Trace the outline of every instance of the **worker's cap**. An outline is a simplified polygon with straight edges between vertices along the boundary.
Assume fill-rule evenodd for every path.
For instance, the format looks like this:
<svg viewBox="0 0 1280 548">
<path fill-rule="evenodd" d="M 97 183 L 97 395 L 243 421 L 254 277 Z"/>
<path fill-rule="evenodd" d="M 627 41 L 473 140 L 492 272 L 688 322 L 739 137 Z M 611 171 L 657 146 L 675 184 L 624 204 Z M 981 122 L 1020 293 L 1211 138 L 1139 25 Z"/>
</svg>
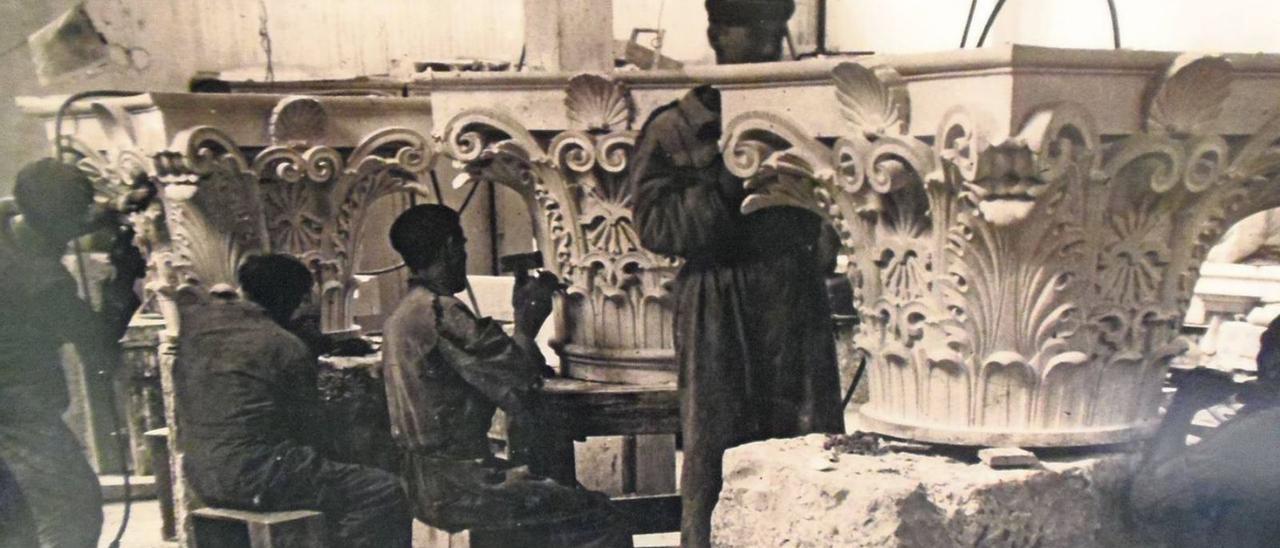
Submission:
<svg viewBox="0 0 1280 548">
<path fill-rule="evenodd" d="M 710 23 L 726 25 L 747 25 L 759 23 L 763 21 L 787 21 L 793 13 L 795 8 L 794 0 L 706 0 L 705 4 Z"/>
<path fill-rule="evenodd" d="M 85 220 L 86 207 L 92 203 L 94 191 L 89 177 L 77 167 L 47 157 L 24 165 L 17 174 L 14 189 L 14 198 L 19 208 L 26 217 L 37 222 L 76 222 Z"/>
</svg>

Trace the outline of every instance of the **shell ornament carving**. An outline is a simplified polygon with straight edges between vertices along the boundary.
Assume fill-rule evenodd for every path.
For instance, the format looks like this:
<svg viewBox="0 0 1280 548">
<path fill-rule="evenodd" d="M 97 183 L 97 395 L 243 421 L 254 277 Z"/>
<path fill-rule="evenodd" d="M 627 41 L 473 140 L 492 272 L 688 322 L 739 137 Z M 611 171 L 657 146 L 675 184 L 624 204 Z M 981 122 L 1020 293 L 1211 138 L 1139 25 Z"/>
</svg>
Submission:
<svg viewBox="0 0 1280 548">
<path fill-rule="evenodd" d="M 910 103 L 905 85 L 895 71 L 889 67 L 869 68 L 859 64 L 844 63 L 837 66 L 832 72 L 841 113 L 847 122 L 868 134 L 906 134 L 909 125 Z"/>
<path fill-rule="evenodd" d="M 1104 143 L 1085 107 L 1064 101 L 1036 107 L 1010 135 L 991 134 L 962 105 L 952 109 L 932 136 L 907 135 L 910 101 L 901 79 L 891 69 L 842 64 L 831 74 L 834 92 L 848 129 L 833 142 L 816 140 L 799 125 L 772 113 L 746 112 L 728 123 L 723 154 L 728 169 L 749 180 L 744 212 L 782 205 L 812 209 L 838 226 L 846 246 L 858 307 L 864 322 L 857 341 L 867 353 L 871 401 L 862 410 L 869 426 L 885 433 L 944 443 L 1070 446 L 1133 440 L 1149 432 L 1156 422 L 1159 380 L 1183 345 L 1178 338 L 1179 311 L 1189 297 L 1206 247 L 1224 227 L 1253 211 L 1277 205 L 1280 197 L 1265 188 L 1280 175 L 1280 116 L 1268 122 L 1246 142 L 1232 146 L 1220 135 L 1206 134 L 1230 93 L 1231 65 L 1221 57 L 1181 58 L 1152 80 L 1157 83 L 1149 97 L 1147 131 Z"/>
<path fill-rule="evenodd" d="M 1149 131 L 1183 135 L 1204 132 L 1206 125 L 1219 115 L 1221 106 L 1229 93 L 1233 73 L 1230 63 L 1222 57 L 1202 56 L 1183 54 L 1170 66 L 1148 104 L 1147 125 Z"/>
<path fill-rule="evenodd" d="M 570 79 L 565 104 L 571 128 L 595 132 L 603 132 L 629 129 L 635 114 L 635 109 L 625 84 L 596 74 L 581 74 Z"/>
<path fill-rule="evenodd" d="M 322 103 L 315 98 L 302 96 L 293 96 L 282 99 L 272 110 L 267 125 L 272 142 L 278 144 L 295 144 L 318 143 L 326 138 L 328 126 L 328 115 Z"/>
</svg>

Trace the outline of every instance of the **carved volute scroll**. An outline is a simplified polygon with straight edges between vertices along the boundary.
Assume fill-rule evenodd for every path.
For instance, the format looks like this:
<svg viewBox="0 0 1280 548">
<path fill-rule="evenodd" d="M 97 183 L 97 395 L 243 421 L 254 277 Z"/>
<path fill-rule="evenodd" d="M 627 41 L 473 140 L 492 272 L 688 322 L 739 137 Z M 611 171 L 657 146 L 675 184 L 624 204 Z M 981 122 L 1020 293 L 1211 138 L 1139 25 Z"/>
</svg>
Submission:
<svg viewBox="0 0 1280 548">
<path fill-rule="evenodd" d="M 77 166 L 89 176 L 94 185 L 96 200 L 117 201 L 131 190 L 131 185 L 138 179 L 155 179 L 157 175 L 157 163 L 154 158 L 140 150 L 136 142 L 137 131 L 129 114 L 117 106 L 93 103 L 90 110 L 108 137 L 110 146 L 99 149 L 88 145 L 74 135 L 60 136 L 64 151 L 72 156 Z M 166 317 L 176 322 L 177 314 L 172 298 L 179 285 L 179 277 L 172 267 L 174 262 L 169 251 L 170 238 L 164 220 L 163 200 L 155 200 L 144 210 L 130 214 L 129 221 L 134 230 L 134 245 L 139 249 L 148 265 L 144 299 L 144 305 L 164 313 Z"/>
<path fill-rule="evenodd" d="M 326 145 L 313 145 L 298 132 L 285 132 L 296 137 L 289 144 L 268 147 L 259 152 L 252 163 L 251 172 L 260 183 L 265 223 L 271 238 L 271 250 L 297 256 L 310 266 L 317 278 L 321 313 L 320 326 L 325 333 L 345 333 L 357 331 L 351 306 L 357 286 L 355 267 L 359 259 L 358 244 L 370 204 L 394 191 L 428 195 L 427 187 L 420 182 L 431 165 L 431 157 L 426 138 L 415 131 L 405 128 L 385 128 L 364 136 L 345 158 L 338 150 Z M 280 114 L 306 102 L 298 98 L 287 98 L 273 111 L 272 124 L 281 123 Z M 308 107 L 301 112 L 316 112 Z"/>
<path fill-rule="evenodd" d="M 462 165 L 472 182 L 491 181 L 518 191 L 528 204 L 544 263 L 570 285 L 568 296 L 558 306 L 562 362 L 570 375 L 589 379 L 632 382 L 674 382 L 669 287 L 677 266 L 672 260 L 644 251 L 631 218 L 632 198 L 627 179 L 637 133 L 631 127 L 636 111 L 624 84 L 598 75 L 583 74 L 569 80 L 564 102 L 570 128 L 551 135 L 535 135 L 524 128 L 515 117 L 499 109 L 468 110 L 451 119 L 441 136 L 444 153 Z"/>
<path fill-rule="evenodd" d="M 325 219 L 319 248 L 301 253 L 301 257 L 310 263 L 320 282 L 322 316 L 321 329 L 329 333 L 359 329 L 354 323 L 351 305 L 356 287 L 355 271 L 359 260 L 359 243 L 370 206 L 380 198 L 394 192 L 406 192 L 426 196 L 430 194 L 423 182 L 432 164 L 432 158 L 426 137 L 413 130 L 402 128 L 388 128 L 373 132 L 363 138 L 350 155 L 325 201 Z"/>
<path fill-rule="evenodd" d="M 116 147 L 103 154 L 70 138 L 64 140 L 79 156 L 78 164 L 99 185 L 98 194 L 110 198 L 122 194 L 136 173 L 145 173 L 158 186 L 160 198 L 148 210 L 131 215 L 136 235 L 135 242 L 148 261 L 148 290 L 176 334 L 178 316 L 174 303 L 207 298 L 211 290 L 232 292 L 237 286 L 235 272 L 245 257 L 255 253 L 278 252 L 295 255 L 309 265 L 317 277 L 322 330 L 328 333 L 356 332 L 350 305 L 356 288 L 355 269 L 360 253 L 358 248 L 369 205 L 393 191 L 428 195 L 427 187 L 419 182 L 432 163 L 427 139 L 413 129 L 391 127 L 366 134 L 346 156 L 336 148 L 311 141 L 325 136 L 314 117 L 324 115 L 313 98 L 286 97 L 273 111 L 269 126 L 286 142 L 257 150 L 249 161 L 245 150 L 220 129 L 199 125 L 179 132 L 165 150 L 152 153 L 141 150 L 131 139 L 128 114 L 107 108 L 93 110 Z"/>
<path fill-rule="evenodd" d="M 1232 66 L 1221 57 L 1179 58 L 1166 73 L 1154 75 L 1145 131 L 1104 145 L 1086 109 L 1068 102 L 1042 105 L 1027 116 L 1013 135 L 996 135 L 975 121 L 983 118 L 957 105 L 927 143 L 908 133 L 910 102 L 905 85 L 891 68 L 842 63 L 832 71 L 835 93 L 848 130 L 830 146 L 775 113 L 747 112 L 729 122 L 723 157 L 755 192 L 743 205 L 744 212 L 781 205 L 805 207 L 824 215 L 839 228 L 846 245 L 863 325 L 857 341 L 868 354 L 871 401 L 861 410 L 870 425 L 881 432 L 934 442 L 1025 446 L 1094 444 L 1129 440 L 1147 433 L 1155 422 L 1160 383 L 1169 361 L 1182 350 L 1177 330 L 1205 253 L 1226 226 L 1252 212 L 1276 205 L 1278 192 L 1266 189 L 1280 169 L 1280 118 L 1271 120 L 1245 144 L 1233 148 L 1222 136 L 1207 134 L 1229 92 Z"/>
<path fill-rule="evenodd" d="M 178 133 L 169 149 L 156 155 L 156 169 L 169 239 L 167 262 L 178 282 L 177 292 L 199 299 L 220 286 L 227 289 L 237 287 L 236 271 L 241 261 L 249 255 L 270 250 L 256 179 L 241 151 L 224 132 L 208 126 L 198 126 Z"/>
</svg>

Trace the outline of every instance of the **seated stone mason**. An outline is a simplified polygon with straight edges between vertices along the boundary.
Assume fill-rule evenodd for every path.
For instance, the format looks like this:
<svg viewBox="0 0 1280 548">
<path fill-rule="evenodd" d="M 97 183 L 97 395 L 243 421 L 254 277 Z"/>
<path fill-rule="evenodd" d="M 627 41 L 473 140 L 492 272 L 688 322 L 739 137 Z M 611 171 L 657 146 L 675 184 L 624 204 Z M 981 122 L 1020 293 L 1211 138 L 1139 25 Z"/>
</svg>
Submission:
<svg viewBox="0 0 1280 548">
<path fill-rule="evenodd" d="M 309 347 L 284 328 L 314 284 L 310 271 L 298 260 L 281 254 L 247 258 L 237 274 L 247 300 L 213 299 L 208 303 L 184 307 L 175 373 L 176 397 L 179 404 L 179 444 L 185 453 L 184 470 L 195 493 L 208 505 L 262 511 L 310 509 L 324 513 L 334 545 L 346 547 L 410 547 L 411 520 L 402 486 L 395 475 L 376 468 L 331 461 L 315 448 L 320 447 L 316 362 Z"/>
<path fill-rule="evenodd" d="M 1275 510 L 1280 507 L 1280 440 L 1280 318 L 1274 319 L 1263 333 L 1257 360 L 1258 381 L 1248 385 L 1238 385 L 1226 377 L 1196 370 L 1180 386 L 1132 484 L 1131 502 L 1135 515 L 1153 526 L 1152 530 L 1172 546 L 1212 546 L 1252 547 L 1275 546 L 1280 540 L 1280 522 L 1275 519 Z M 1192 419 L 1201 410 L 1234 395 L 1245 404 L 1236 415 L 1195 445 L 1185 445 Z"/>
<path fill-rule="evenodd" d="M 514 292 L 515 334 L 509 337 L 493 319 L 476 317 L 455 295 L 466 288 L 465 237 L 457 213 L 445 206 L 418 205 L 403 212 L 391 227 L 391 243 L 411 271 L 409 292 L 384 324 L 384 376 L 393 435 L 402 452 L 403 471 L 417 518 L 432 526 L 451 531 L 480 528 L 509 530 L 504 540 L 506 546 L 632 546 L 631 537 L 620 527 L 605 495 L 559 484 L 533 473 L 543 470 L 536 449 L 523 467 L 493 456 L 487 435 L 496 409 L 501 407 L 512 421 L 510 436 L 536 440 L 541 429 L 554 427 L 539 420 L 537 389 L 547 368 L 533 339 L 550 312 L 558 281 L 548 273 L 517 285 Z"/>
</svg>

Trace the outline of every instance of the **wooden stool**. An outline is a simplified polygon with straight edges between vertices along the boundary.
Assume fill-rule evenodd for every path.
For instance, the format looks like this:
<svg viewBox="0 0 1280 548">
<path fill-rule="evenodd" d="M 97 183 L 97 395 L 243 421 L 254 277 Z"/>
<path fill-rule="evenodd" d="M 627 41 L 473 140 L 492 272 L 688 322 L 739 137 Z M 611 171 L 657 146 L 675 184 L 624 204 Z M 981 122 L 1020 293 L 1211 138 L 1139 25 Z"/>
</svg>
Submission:
<svg viewBox="0 0 1280 548">
<path fill-rule="evenodd" d="M 207 507 L 194 510 L 191 514 L 196 548 L 323 548 L 326 544 L 325 524 L 322 513 L 308 510 L 273 512 L 258 512 Z"/>
<path fill-rule="evenodd" d="M 506 545 L 503 539 L 508 537 L 505 530 L 494 529 L 480 530 L 467 530 L 451 533 L 445 530 L 437 528 L 415 519 L 413 523 L 412 548 L 501 548 Z"/>
</svg>

